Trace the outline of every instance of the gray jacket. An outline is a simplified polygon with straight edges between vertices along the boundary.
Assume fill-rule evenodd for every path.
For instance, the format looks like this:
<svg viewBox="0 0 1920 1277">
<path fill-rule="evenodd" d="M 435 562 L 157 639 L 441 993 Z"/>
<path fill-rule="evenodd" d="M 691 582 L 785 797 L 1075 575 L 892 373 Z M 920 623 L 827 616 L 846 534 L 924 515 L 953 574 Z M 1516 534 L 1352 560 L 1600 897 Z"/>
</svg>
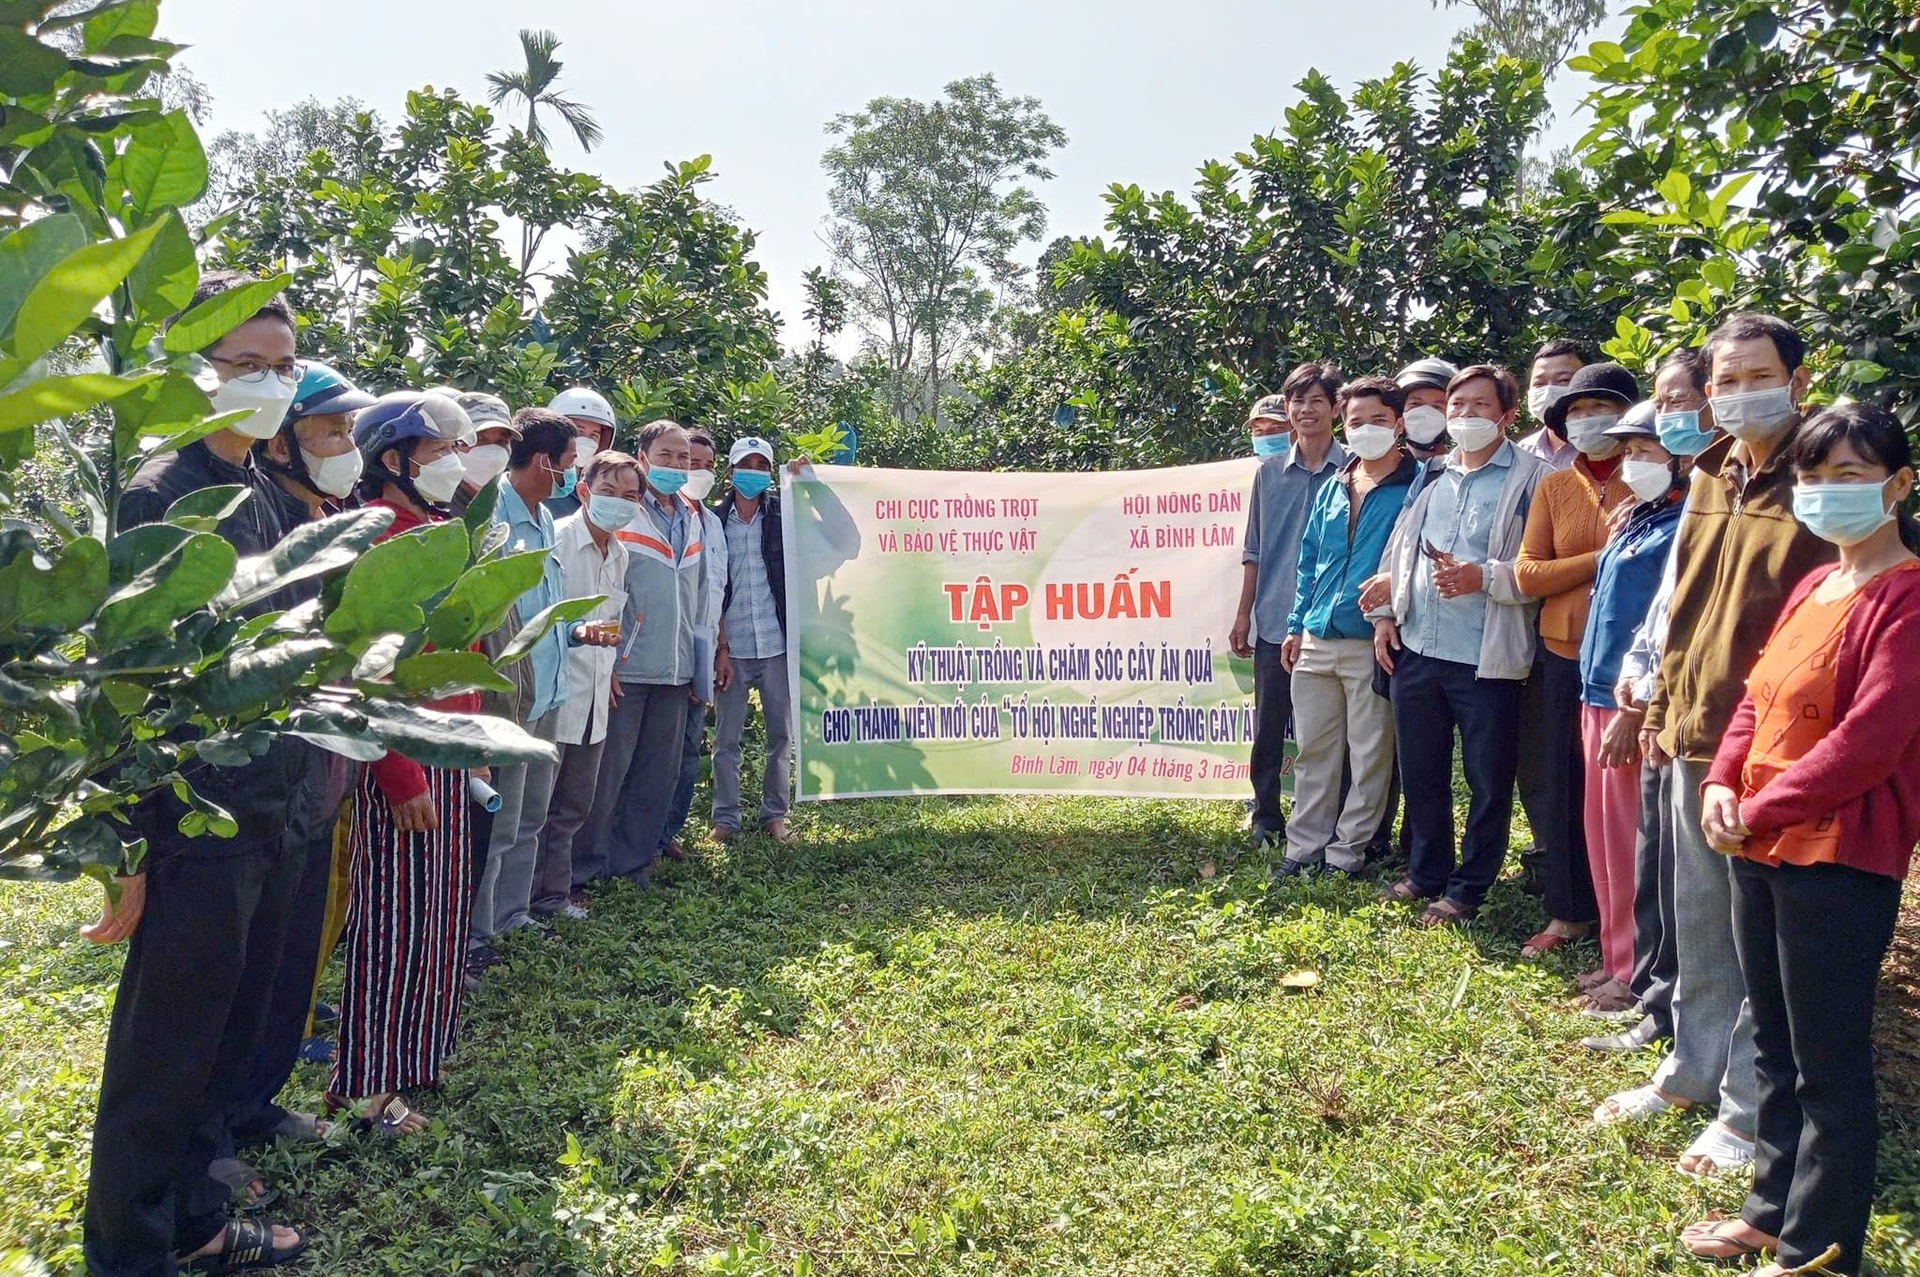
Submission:
<svg viewBox="0 0 1920 1277">
<path fill-rule="evenodd" d="M 634 523 L 616 534 L 627 550 L 626 586 L 629 596 L 623 614 L 621 647 L 614 677 L 622 683 L 670 685 L 695 683 L 698 663 L 694 636 L 708 609 L 709 563 L 705 543 L 707 525 L 700 507 L 686 498 L 675 498 L 686 505 L 687 545 L 677 561 L 645 509 Z"/>
<path fill-rule="evenodd" d="M 1533 492 L 1550 469 L 1539 457 L 1515 446 L 1512 463 L 1495 508 L 1483 589 L 1488 606 L 1476 676 L 1485 679 L 1524 680 L 1531 672 L 1535 652 L 1538 599 L 1523 596 L 1517 589 L 1513 568 L 1519 552 Z M 1390 615 L 1397 625 L 1404 625 L 1409 612 L 1414 579 L 1421 556 L 1421 532 L 1436 483 L 1428 481 L 1402 514 L 1384 552 L 1381 569 L 1391 575 L 1391 607 L 1371 614 L 1375 619 Z"/>
</svg>

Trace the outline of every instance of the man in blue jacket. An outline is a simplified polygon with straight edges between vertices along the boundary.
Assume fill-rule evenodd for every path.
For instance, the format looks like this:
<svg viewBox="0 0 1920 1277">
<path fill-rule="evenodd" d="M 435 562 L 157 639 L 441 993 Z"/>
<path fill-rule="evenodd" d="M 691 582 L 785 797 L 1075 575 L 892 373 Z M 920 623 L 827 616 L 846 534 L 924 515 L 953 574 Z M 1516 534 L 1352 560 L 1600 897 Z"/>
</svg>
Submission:
<svg viewBox="0 0 1920 1277">
<path fill-rule="evenodd" d="M 1345 447 L 1352 456 L 1314 496 L 1301 543 L 1294 601 L 1281 651 L 1281 663 L 1290 674 L 1297 755 L 1294 770 L 1294 803 L 1287 829 L 1287 856 L 1273 871 L 1279 879 L 1325 867 L 1359 875 L 1388 803 L 1393 769 L 1394 729 L 1390 702 L 1374 690 L 1373 628 L 1358 606 L 1361 586 L 1376 570 L 1418 467 L 1402 448 L 1404 391 L 1390 379 L 1369 375 L 1344 384 L 1338 395 Z M 1351 783 L 1341 798 L 1343 765 L 1350 770 Z"/>
</svg>

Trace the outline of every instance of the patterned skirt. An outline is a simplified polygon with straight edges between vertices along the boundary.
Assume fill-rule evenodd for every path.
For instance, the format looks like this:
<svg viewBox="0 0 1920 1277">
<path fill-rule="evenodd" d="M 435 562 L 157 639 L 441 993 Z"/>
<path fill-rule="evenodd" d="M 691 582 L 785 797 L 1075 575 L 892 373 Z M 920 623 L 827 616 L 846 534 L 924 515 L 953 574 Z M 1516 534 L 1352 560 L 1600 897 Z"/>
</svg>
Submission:
<svg viewBox="0 0 1920 1277">
<path fill-rule="evenodd" d="M 344 940 L 345 975 L 340 1010 L 338 1051 L 330 1089 L 337 1095 L 355 1098 L 437 1083 L 457 1033 L 471 908 L 467 772 L 426 767 L 428 789 L 442 825 L 432 832 L 404 834 L 394 828 L 392 807 L 367 768 L 362 767 L 351 817 L 351 875 Z"/>
</svg>

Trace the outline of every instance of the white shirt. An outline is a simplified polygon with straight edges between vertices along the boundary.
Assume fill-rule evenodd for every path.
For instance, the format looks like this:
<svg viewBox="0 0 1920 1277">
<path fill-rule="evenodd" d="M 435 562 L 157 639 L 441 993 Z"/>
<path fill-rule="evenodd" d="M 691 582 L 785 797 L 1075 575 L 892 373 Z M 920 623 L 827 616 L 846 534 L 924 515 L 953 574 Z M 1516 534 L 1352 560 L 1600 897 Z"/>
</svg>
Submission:
<svg viewBox="0 0 1920 1277">
<path fill-rule="evenodd" d="M 604 555 L 594 542 L 582 512 L 562 518 L 556 526 L 553 554 L 562 571 L 563 597 L 609 596 L 585 618 L 594 621 L 619 619 L 626 598 L 625 581 L 627 549 L 617 538 L 609 537 Z M 610 708 L 612 673 L 619 648 L 578 644 L 568 646 L 569 695 L 557 710 L 556 741 L 563 744 L 594 744 L 604 739 Z"/>
</svg>

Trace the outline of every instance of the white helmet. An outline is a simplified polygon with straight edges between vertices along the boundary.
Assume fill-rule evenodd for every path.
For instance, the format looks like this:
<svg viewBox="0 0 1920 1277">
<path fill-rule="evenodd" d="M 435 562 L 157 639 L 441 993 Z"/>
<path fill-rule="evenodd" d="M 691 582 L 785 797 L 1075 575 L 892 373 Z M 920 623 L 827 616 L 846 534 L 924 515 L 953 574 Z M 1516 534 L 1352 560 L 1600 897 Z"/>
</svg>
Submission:
<svg viewBox="0 0 1920 1277">
<path fill-rule="evenodd" d="M 610 429 L 618 428 L 611 405 L 599 392 L 583 386 L 575 386 L 560 393 L 548 405 L 548 409 L 563 416 L 589 419 Z"/>
</svg>

